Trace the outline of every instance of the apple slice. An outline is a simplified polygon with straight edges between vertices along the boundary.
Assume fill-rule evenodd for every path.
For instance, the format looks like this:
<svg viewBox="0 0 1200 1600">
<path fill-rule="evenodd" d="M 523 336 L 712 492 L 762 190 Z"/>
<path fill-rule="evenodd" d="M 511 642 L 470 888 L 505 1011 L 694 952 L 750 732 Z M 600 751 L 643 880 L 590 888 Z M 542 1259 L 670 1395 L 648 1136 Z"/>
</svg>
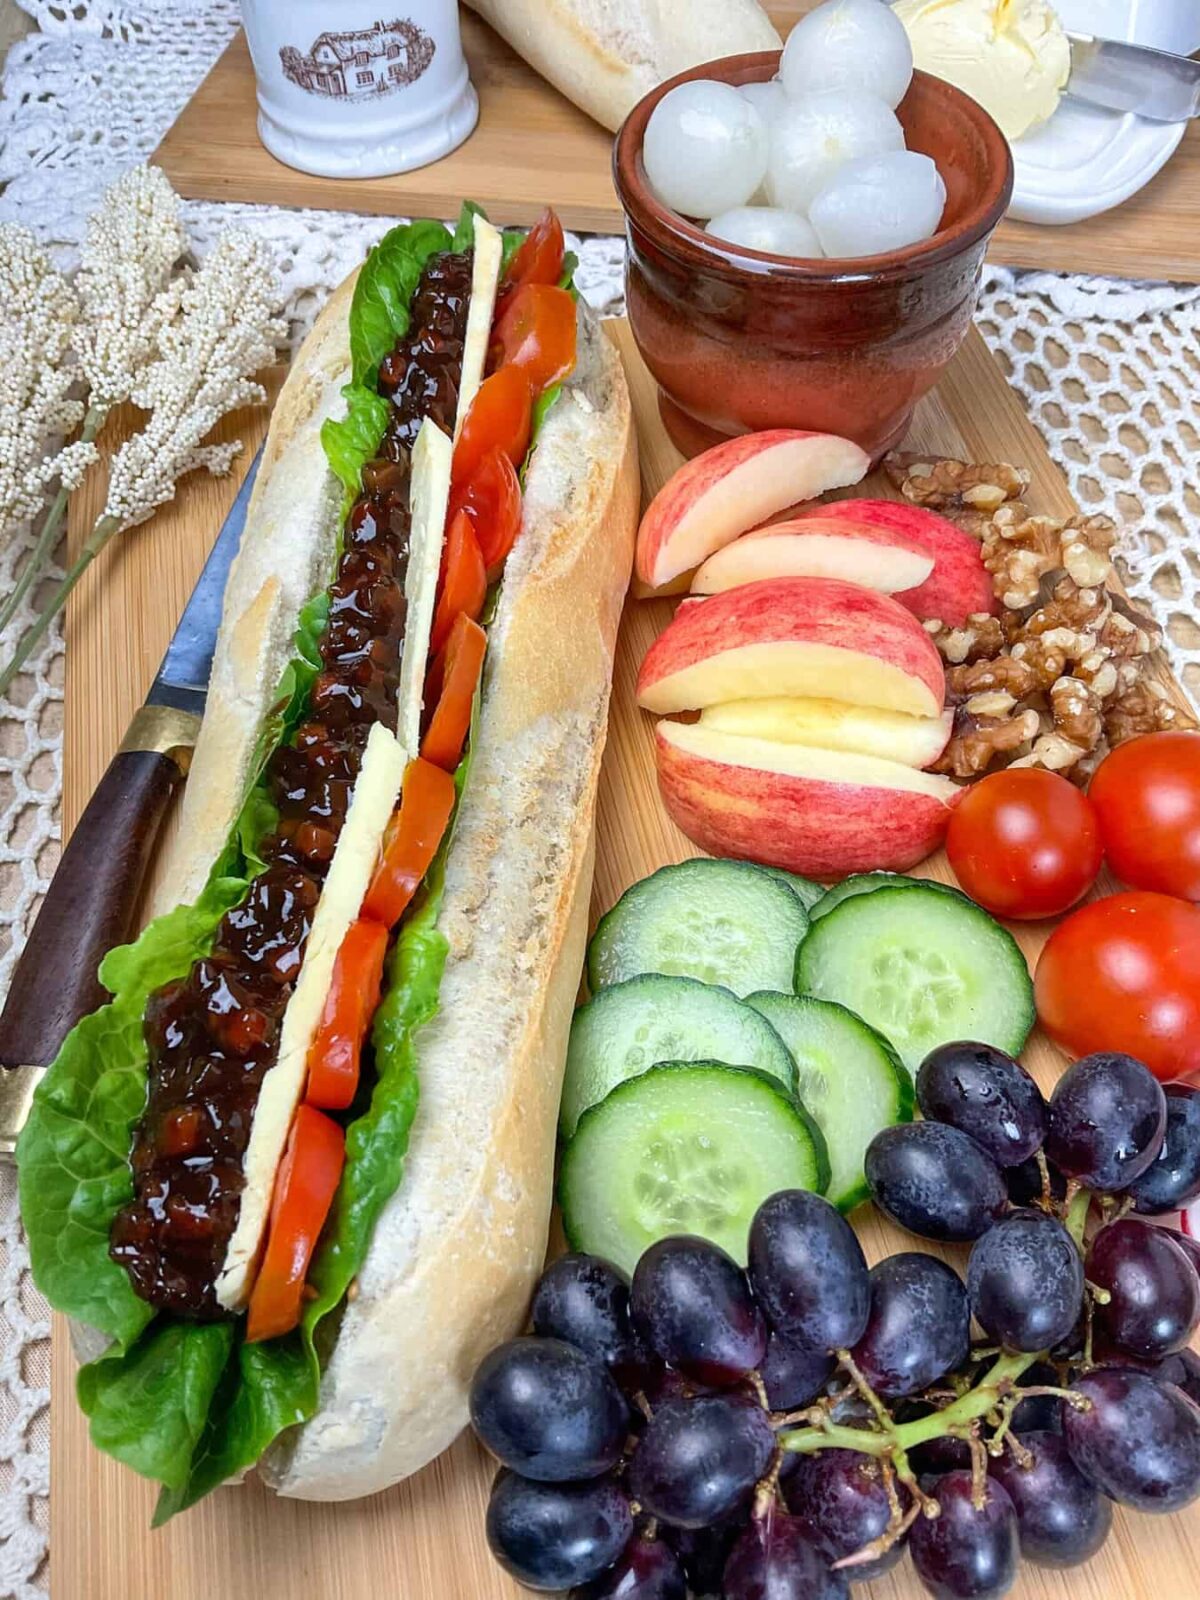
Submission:
<svg viewBox="0 0 1200 1600">
<path fill-rule="evenodd" d="M 999 612 L 992 579 L 982 561 L 979 541 L 934 512 L 907 503 L 880 499 L 849 499 L 815 506 L 798 514 L 795 522 L 817 534 L 865 540 L 874 547 L 884 538 L 899 548 L 933 559 L 931 575 L 910 588 L 894 591 L 897 599 L 921 619 L 936 619 L 951 627 L 960 627 L 971 614 Z M 860 557 L 866 567 L 877 558 L 873 549 Z"/>
<path fill-rule="evenodd" d="M 918 769 L 928 768 L 943 753 L 952 731 L 953 713 L 949 709 L 937 717 L 916 717 L 872 707 L 856 706 L 830 699 L 804 698 L 768 698 L 728 702 L 706 708 L 700 716 L 700 726 L 747 737 L 847 751 L 880 758 Z"/>
<path fill-rule="evenodd" d="M 793 696 L 826 698 L 923 717 L 942 715 L 945 683 L 941 659 L 928 634 L 905 608 L 891 598 L 855 584 L 826 579 L 784 578 L 755 582 L 683 607 L 647 652 L 637 683 L 638 704 L 659 714 L 699 709 L 725 701 Z"/>
<path fill-rule="evenodd" d="M 637 542 L 636 572 L 639 578 L 656 591 L 695 567 L 740 534 L 790 506 L 830 490 L 859 482 L 869 468 L 869 458 L 859 446 L 837 435 L 778 429 L 742 435 L 721 443 L 684 464 L 655 496 L 642 519 Z"/>
<path fill-rule="evenodd" d="M 694 724 L 660 722 L 655 732 L 660 790 L 669 814 L 685 834 L 710 854 L 753 860 L 827 882 L 857 872 L 877 870 L 905 871 L 932 853 L 942 841 L 960 789 L 948 779 L 875 758 L 838 751 L 739 736 Z"/>
<path fill-rule="evenodd" d="M 912 590 L 923 584 L 934 570 L 933 557 L 899 546 L 881 530 L 878 538 L 852 537 L 813 530 L 800 521 L 788 521 L 749 532 L 712 555 L 695 574 L 691 586 L 693 594 L 711 594 L 763 579 L 788 576 L 829 578 L 858 583 L 883 593 Z"/>
</svg>

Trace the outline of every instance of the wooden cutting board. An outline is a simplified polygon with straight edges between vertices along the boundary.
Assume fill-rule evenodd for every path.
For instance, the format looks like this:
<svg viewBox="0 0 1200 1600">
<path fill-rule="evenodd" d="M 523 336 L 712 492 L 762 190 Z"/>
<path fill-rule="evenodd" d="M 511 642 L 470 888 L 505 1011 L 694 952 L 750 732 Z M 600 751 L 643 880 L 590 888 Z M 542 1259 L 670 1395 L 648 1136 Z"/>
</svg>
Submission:
<svg viewBox="0 0 1200 1600">
<path fill-rule="evenodd" d="M 456 216 L 463 196 L 480 201 L 497 224 L 530 224 L 546 204 L 554 205 L 566 226 L 583 232 L 622 233 L 625 225 L 610 177 L 611 136 L 544 81 L 482 21 L 463 10 L 463 42 L 480 100 L 480 124 L 466 144 L 433 166 L 388 178 L 332 180 L 300 173 L 274 160 L 257 138 L 253 68 L 243 34 L 239 32 L 151 156 L 185 197 L 392 215 Z M 1200 124 L 1193 123 L 1172 160 L 1145 189 L 1119 209 L 1080 223 L 1056 228 L 1009 221 L 999 226 L 989 258 L 1005 265 L 1200 283 Z M 816 0 L 779 0 L 767 6 L 783 35 Z"/>
<path fill-rule="evenodd" d="M 51 1579 L 56 1600 L 393 1600 L 516 1600 L 522 1592 L 490 1561 L 482 1530 L 491 1467 L 469 1437 L 407 1484 L 365 1501 L 329 1507 L 275 1499 L 257 1484 L 221 1491 L 161 1531 L 149 1531 L 155 1489 L 92 1448 L 73 1398 L 73 1364 L 64 1322 L 55 1318 L 52 1394 Z M 233 479 L 189 479 L 175 503 L 110 548 L 77 590 L 68 616 L 64 828 L 69 831 L 145 690 L 267 418 L 260 412 L 233 419 L 221 436 L 244 438 L 248 449 Z M 633 684 L 644 651 L 671 614 L 671 603 L 629 601 L 620 638 L 610 730 L 601 788 L 593 916 L 602 914 L 628 885 L 665 863 L 697 853 L 665 817 L 655 787 L 650 719 L 634 709 Z M 1067 488 L 978 334 L 974 332 L 935 393 L 920 403 L 909 441 L 911 447 L 978 460 L 1009 460 L 1034 470 L 1029 499 L 1035 510 L 1063 515 L 1074 510 Z M 1012 1600 L 1185 1600 L 1196 1595 L 1200 1561 L 1199 1504 L 1181 1515 L 1153 1520 L 1119 1513 L 1113 1536 L 1091 1565 L 1066 1575 L 1026 1566 Z M 681 461 L 659 424 L 653 385 L 623 324 L 611 324 L 626 359 L 639 423 L 645 493 L 652 494 Z M 871 1259 L 913 1243 L 863 1206 L 855 1217 Z M 866 1600 L 919 1600 L 923 1593 L 907 1563 L 876 1585 L 854 1590 Z M 1062 1060 L 1048 1042 L 1036 1037 L 1025 1057 L 1046 1087 L 1054 1081 Z M 99 501 L 100 486 L 92 481 L 74 506 L 73 537 L 78 542 Z M 1027 954 L 1035 958 L 1045 932 L 1026 928 L 1019 937 Z M 861 492 L 895 496 L 878 473 Z M 927 864 L 932 875 L 950 879 L 944 855 Z"/>
</svg>

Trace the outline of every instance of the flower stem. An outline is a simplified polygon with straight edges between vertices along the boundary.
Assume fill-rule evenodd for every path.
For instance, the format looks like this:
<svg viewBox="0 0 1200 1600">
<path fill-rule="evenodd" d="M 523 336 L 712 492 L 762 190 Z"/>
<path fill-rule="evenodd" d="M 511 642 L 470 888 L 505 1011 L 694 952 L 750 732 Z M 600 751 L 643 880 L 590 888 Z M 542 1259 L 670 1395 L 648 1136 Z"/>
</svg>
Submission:
<svg viewBox="0 0 1200 1600">
<path fill-rule="evenodd" d="M 4 695 L 49 627 L 51 622 L 91 563 L 121 527 L 119 520 L 111 516 L 104 516 L 98 519 L 77 557 L 9 662 L 0 674 L 0 695 Z"/>
<path fill-rule="evenodd" d="M 0 633 L 6 628 L 16 613 L 25 595 L 40 576 L 51 556 L 58 540 L 70 493 L 69 488 L 61 484 L 49 507 L 43 524 L 25 567 L 15 585 L 12 593 L 0 608 Z M 90 443 L 95 439 L 107 415 L 107 408 L 90 406 L 85 416 L 80 436 L 81 442 Z"/>
</svg>

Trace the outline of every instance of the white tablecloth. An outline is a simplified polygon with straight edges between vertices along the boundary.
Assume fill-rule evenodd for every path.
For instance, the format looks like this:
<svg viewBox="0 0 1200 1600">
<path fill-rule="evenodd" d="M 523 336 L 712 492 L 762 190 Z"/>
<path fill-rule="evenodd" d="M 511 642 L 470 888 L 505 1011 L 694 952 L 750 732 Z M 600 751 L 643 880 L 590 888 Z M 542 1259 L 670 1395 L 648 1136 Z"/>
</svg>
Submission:
<svg viewBox="0 0 1200 1600">
<path fill-rule="evenodd" d="M 986 269 L 978 323 L 1015 384 L 1082 505 L 1114 516 L 1126 527 L 1124 553 L 1133 592 L 1162 622 L 1175 669 L 1200 703 L 1200 381 L 1200 289 L 992 269 Z M 151 152 L 238 24 L 236 0 L 19 0 L 41 28 L 10 51 L 0 104 L 0 219 L 22 221 L 71 264 L 89 210 L 119 172 Z M 29 1600 L 45 1591 L 48 1465 L 48 1321 L 45 1306 L 30 1283 L 11 1173 L 0 1174 L 0 1600 Z M 57 859 L 61 794 L 62 638 L 59 630 L 0 712 L 0 993 Z M 387 219 L 194 202 L 184 205 L 185 222 L 200 255 L 230 219 L 252 227 L 275 245 L 295 338 L 301 336 L 326 294 L 390 224 Z M 579 240 L 581 290 L 600 311 L 621 310 L 622 243 L 617 239 Z M 0 559 L 0 593 L 6 593 L 27 542 L 19 537 Z"/>
</svg>

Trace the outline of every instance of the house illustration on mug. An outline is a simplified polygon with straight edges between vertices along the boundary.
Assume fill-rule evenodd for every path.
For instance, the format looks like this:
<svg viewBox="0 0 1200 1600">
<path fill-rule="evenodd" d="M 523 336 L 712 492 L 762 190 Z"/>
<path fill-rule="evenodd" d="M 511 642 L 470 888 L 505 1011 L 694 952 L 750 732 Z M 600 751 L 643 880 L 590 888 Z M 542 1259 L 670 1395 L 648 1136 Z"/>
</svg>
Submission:
<svg viewBox="0 0 1200 1600">
<path fill-rule="evenodd" d="M 433 39 L 410 20 L 397 19 L 389 22 L 377 21 L 371 28 L 342 33 L 324 32 L 315 39 L 306 55 L 290 45 L 279 49 L 284 76 L 308 92 L 337 98 L 360 99 L 394 92 L 416 81 L 429 67 L 436 49 Z"/>
</svg>

